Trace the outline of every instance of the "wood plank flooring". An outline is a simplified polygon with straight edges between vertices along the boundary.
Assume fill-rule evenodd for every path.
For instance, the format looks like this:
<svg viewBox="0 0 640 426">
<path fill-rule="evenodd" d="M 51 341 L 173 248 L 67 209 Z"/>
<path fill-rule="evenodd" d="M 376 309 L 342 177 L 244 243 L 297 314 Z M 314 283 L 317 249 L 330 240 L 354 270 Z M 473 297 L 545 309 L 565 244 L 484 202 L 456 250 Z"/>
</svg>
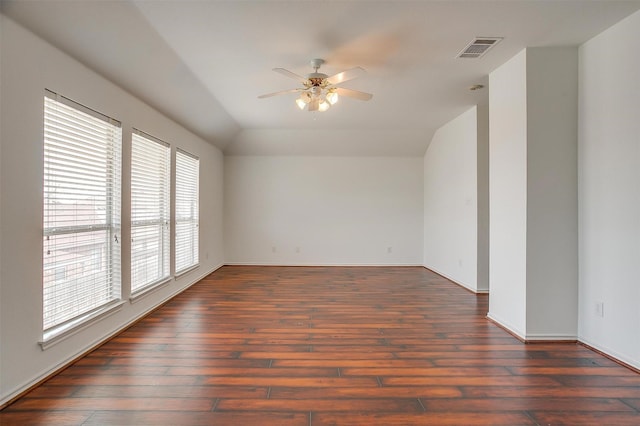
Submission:
<svg viewBox="0 0 640 426">
<path fill-rule="evenodd" d="M 489 297 L 474 295 L 426 269 L 415 267 L 263 267 L 225 266 L 0 412 L 1 425 L 415 425 L 640 425 L 640 375 L 578 344 L 523 344 L 485 318 Z"/>
</svg>

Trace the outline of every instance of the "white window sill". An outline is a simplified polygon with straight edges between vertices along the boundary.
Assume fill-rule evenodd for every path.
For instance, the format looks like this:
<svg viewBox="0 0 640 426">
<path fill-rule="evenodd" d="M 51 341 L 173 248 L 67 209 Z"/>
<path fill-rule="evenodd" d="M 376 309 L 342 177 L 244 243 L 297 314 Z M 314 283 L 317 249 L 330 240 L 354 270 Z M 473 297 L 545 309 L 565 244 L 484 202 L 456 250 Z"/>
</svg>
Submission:
<svg viewBox="0 0 640 426">
<path fill-rule="evenodd" d="M 130 296 L 129 300 L 132 304 L 136 302 L 148 295 L 165 286 L 172 281 L 173 277 L 169 276 L 153 284 L 147 286 L 135 292 Z"/>
<path fill-rule="evenodd" d="M 196 269 L 201 265 L 198 263 L 179 271 L 176 271 L 175 276 L 174 278 L 176 279 L 185 274 L 192 271 Z"/>
<path fill-rule="evenodd" d="M 95 323 L 104 319 L 120 310 L 125 303 L 123 300 L 115 300 L 99 309 L 77 318 L 71 321 L 48 330 L 43 333 L 43 339 L 39 343 L 43 351 L 51 347 Z"/>
</svg>

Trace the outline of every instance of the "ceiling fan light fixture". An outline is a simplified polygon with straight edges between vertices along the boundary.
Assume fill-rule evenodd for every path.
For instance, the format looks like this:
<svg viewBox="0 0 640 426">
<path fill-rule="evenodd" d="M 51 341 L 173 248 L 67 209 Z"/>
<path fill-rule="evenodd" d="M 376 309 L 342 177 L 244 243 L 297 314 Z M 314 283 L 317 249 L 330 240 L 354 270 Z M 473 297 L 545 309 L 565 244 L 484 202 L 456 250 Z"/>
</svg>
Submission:
<svg viewBox="0 0 640 426">
<path fill-rule="evenodd" d="M 319 104 L 318 109 L 320 112 L 324 112 L 328 110 L 331 106 L 331 104 L 325 100 L 321 100 Z"/>
<path fill-rule="evenodd" d="M 311 102 L 312 98 L 312 94 L 306 91 L 305 91 L 301 93 L 299 98 L 295 101 L 298 106 L 301 110 L 304 110 L 306 106 L 307 105 Z"/>
<path fill-rule="evenodd" d="M 335 90 L 331 90 L 327 93 L 326 98 L 326 100 L 332 105 L 333 105 L 338 102 L 338 95 L 336 91 Z"/>
</svg>

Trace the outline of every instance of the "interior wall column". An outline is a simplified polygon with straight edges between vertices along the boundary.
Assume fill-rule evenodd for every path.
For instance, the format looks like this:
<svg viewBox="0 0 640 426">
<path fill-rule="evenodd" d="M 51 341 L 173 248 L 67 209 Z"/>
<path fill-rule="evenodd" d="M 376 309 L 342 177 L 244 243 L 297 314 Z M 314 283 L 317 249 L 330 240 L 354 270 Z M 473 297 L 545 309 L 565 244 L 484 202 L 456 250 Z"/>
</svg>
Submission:
<svg viewBox="0 0 640 426">
<path fill-rule="evenodd" d="M 525 340 L 575 340 L 577 336 L 578 299 L 577 258 L 577 131 L 578 48 L 527 48 L 490 74 L 490 145 L 489 149 L 490 229 L 490 303 L 488 317 Z"/>
</svg>

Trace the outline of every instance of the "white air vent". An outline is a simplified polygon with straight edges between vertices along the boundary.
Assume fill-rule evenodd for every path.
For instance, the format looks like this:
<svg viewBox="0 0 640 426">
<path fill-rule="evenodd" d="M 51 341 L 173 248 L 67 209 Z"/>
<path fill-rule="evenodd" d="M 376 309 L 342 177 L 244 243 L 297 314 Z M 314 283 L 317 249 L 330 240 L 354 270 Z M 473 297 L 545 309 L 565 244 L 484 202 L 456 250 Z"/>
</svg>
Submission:
<svg viewBox="0 0 640 426">
<path fill-rule="evenodd" d="M 457 56 L 459 58 L 478 58 L 482 56 L 491 48 L 503 39 L 500 37 L 477 37 L 462 50 Z"/>
</svg>

